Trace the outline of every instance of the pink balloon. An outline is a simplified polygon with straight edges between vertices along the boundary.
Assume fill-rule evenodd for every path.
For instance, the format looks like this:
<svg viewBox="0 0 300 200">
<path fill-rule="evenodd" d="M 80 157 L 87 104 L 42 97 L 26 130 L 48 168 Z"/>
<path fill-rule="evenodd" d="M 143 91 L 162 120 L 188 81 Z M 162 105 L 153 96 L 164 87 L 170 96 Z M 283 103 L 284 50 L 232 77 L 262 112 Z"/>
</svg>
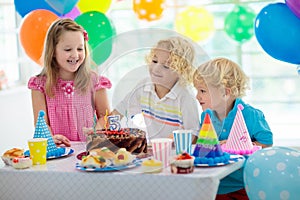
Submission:
<svg viewBox="0 0 300 200">
<path fill-rule="evenodd" d="M 69 18 L 73 20 L 78 16 L 81 14 L 81 13 L 77 7 L 75 6 L 69 13 L 65 13 L 67 14 L 60 16 L 63 18 Z"/>
<path fill-rule="evenodd" d="M 286 3 L 290 10 L 299 18 L 300 18 L 300 1 L 298 0 L 286 0 Z"/>
</svg>

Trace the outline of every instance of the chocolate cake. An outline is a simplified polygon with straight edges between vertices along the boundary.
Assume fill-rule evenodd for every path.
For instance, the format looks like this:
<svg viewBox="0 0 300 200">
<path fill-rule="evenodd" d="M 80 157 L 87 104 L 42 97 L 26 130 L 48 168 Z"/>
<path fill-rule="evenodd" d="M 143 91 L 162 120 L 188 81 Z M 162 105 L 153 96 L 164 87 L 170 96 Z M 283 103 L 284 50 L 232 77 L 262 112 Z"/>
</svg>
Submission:
<svg viewBox="0 0 300 200">
<path fill-rule="evenodd" d="M 114 131 L 102 129 L 103 130 L 95 130 L 97 131 L 90 130 L 87 134 L 87 143 L 86 147 L 88 152 L 93 149 L 95 149 L 105 147 L 109 148 L 111 151 L 116 152 L 121 148 L 126 148 L 126 150 L 134 154 L 147 153 L 147 146 L 146 133 L 142 130 L 135 128 L 123 128 L 119 131 Z"/>
</svg>

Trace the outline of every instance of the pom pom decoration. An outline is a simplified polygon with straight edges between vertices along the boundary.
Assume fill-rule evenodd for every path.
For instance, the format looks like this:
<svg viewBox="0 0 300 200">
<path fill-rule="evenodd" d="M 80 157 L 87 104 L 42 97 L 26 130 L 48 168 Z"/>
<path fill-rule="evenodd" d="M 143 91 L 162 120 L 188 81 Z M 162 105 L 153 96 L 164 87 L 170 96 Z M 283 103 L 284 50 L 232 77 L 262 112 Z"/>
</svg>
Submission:
<svg viewBox="0 0 300 200">
<path fill-rule="evenodd" d="M 283 147 L 269 147 L 260 150 L 249 156 L 245 164 L 244 171 L 244 176 L 245 188 L 249 199 L 263 199 L 267 200 L 282 199 L 288 199 L 292 200 L 295 199 L 299 199 L 300 195 L 300 189 L 299 191 L 300 181 L 300 151 L 291 148 Z"/>
<path fill-rule="evenodd" d="M 252 9 L 248 7 L 237 5 L 236 5 L 232 11 L 225 17 L 224 27 L 225 31 L 229 37 L 238 42 L 244 42 L 250 40 L 254 34 L 254 32 L 253 28 L 256 15 Z"/>
<path fill-rule="evenodd" d="M 198 42 L 203 41 L 207 39 L 213 34 L 214 30 L 214 18 L 212 14 L 207 11 L 204 7 L 195 7 L 191 6 L 189 7 L 188 7 L 183 11 L 178 14 L 177 13 L 175 24 L 175 30 L 184 35 L 188 37 L 189 37 L 196 42 Z"/>
<path fill-rule="evenodd" d="M 139 19 L 150 21 L 152 21 L 160 19 L 164 10 L 163 4 L 165 0 L 133 0 L 133 9 Z"/>
</svg>

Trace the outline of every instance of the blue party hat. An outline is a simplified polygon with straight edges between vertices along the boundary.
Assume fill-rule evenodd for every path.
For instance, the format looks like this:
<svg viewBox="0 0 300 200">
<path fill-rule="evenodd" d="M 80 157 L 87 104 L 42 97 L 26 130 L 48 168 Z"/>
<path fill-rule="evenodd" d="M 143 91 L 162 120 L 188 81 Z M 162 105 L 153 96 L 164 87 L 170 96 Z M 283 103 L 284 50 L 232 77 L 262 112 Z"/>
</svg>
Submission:
<svg viewBox="0 0 300 200">
<path fill-rule="evenodd" d="M 53 139 L 48 127 L 48 126 L 45 121 L 44 116 L 45 116 L 45 112 L 42 110 L 40 110 L 36 124 L 35 130 L 33 138 L 46 138 L 48 139 L 47 146 L 47 158 L 56 157 L 58 157 L 65 153 L 65 152 L 64 148 L 60 148 L 56 146 Z"/>
</svg>

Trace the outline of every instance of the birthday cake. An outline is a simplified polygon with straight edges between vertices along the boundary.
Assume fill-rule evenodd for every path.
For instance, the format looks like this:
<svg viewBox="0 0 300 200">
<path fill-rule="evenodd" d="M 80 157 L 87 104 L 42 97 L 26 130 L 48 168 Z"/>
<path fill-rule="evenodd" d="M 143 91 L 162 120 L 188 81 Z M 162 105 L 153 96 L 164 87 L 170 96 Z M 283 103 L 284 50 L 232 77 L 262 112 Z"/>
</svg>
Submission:
<svg viewBox="0 0 300 200">
<path fill-rule="evenodd" d="M 247 127 L 245 123 L 244 118 L 242 113 L 243 107 L 240 103 L 237 107 L 238 108 L 229 136 L 225 144 L 222 145 L 223 152 L 224 151 L 232 154 L 249 155 L 262 148 L 259 146 L 253 145 Z"/>
<path fill-rule="evenodd" d="M 205 117 L 203 124 L 199 133 L 199 134 L 193 154 L 195 158 L 194 163 L 195 165 L 200 164 L 216 165 L 220 163 L 226 163 L 228 162 L 230 158 L 230 154 L 223 152 L 223 151 L 220 145 L 214 128 L 212 123 L 211 122 L 209 114 L 206 114 Z"/>
<path fill-rule="evenodd" d="M 147 153 L 147 146 L 146 133 L 142 130 L 135 128 L 122 128 L 119 130 L 113 130 L 105 129 L 93 131 L 95 130 L 91 129 L 85 133 L 87 133 L 87 143 L 86 147 L 87 151 L 88 152 L 94 149 L 105 147 L 106 147 L 111 150 L 111 151 L 116 152 L 121 148 L 125 148 L 128 152 L 136 154 L 145 153 Z"/>
</svg>

